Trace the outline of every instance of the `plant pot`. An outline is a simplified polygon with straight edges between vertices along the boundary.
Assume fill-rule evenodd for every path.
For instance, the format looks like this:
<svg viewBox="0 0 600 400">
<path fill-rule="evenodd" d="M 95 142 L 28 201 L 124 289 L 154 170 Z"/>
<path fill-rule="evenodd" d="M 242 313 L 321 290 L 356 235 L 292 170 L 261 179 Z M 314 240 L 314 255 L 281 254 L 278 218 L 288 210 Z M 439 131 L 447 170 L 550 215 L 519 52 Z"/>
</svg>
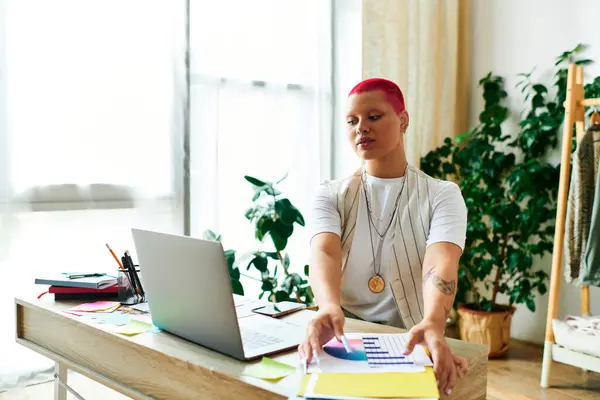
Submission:
<svg viewBox="0 0 600 400">
<path fill-rule="evenodd" d="M 513 306 L 502 306 L 503 310 L 488 312 L 475 310 L 466 305 L 461 305 L 458 309 L 459 318 L 458 322 L 460 335 L 461 340 L 480 344 L 487 345 L 489 349 L 489 358 L 498 358 L 503 356 L 507 353 L 509 346 L 510 332 L 512 317 L 516 308 Z"/>
</svg>

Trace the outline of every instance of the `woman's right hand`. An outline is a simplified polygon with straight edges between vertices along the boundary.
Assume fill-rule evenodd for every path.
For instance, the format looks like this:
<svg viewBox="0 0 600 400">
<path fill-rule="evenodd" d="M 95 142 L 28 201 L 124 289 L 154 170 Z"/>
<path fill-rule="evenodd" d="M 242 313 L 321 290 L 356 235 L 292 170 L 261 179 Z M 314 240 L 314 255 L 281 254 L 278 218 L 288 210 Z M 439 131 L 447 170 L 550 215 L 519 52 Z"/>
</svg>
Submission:
<svg viewBox="0 0 600 400">
<path fill-rule="evenodd" d="M 345 319 L 341 306 L 333 305 L 320 308 L 315 317 L 308 325 L 306 333 L 306 337 L 303 343 L 299 345 L 298 350 L 301 358 L 306 360 L 309 365 L 313 356 L 313 352 L 319 354 L 323 345 L 330 341 L 335 336 L 340 343 L 343 335 Z"/>
</svg>

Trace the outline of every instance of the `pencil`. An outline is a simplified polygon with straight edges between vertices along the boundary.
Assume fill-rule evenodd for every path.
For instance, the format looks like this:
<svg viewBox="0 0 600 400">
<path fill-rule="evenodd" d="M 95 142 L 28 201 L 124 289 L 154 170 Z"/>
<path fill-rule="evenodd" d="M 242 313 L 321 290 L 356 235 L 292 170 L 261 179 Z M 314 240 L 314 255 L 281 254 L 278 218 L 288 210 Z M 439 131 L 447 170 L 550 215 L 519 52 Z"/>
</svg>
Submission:
<svg viewBox="0 0 600 400">
<path fill-rule="evenodd" d="M 106 246 L 114 258 L 115 260 L 118 264 L 120 269 L 123 270 L 125 269 L 122 264 L 121 262 L 116 255 L 107 242 Z"/>
</svg>

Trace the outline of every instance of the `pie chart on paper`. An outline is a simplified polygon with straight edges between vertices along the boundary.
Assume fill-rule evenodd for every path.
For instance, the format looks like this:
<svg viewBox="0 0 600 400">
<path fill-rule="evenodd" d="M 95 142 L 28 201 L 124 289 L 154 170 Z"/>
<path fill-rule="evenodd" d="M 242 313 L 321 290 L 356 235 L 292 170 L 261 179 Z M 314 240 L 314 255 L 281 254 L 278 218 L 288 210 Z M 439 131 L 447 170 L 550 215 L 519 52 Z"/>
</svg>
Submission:
<svg viewBox="0 0 600 400">
<path fill-rule="evenodd" d="M 324 345 L 323 351 L 333 357 L 344 360 L 355 361 L 367 361 L 367 357 L 364 348 L 363 344 L 362 339 L 348 339 L 348 342 L 353 351 L 350 353 L 347 352 L 342 342 L 338 342 L 337 338 L 333 338 L 331 341 Z"/>
</svg>

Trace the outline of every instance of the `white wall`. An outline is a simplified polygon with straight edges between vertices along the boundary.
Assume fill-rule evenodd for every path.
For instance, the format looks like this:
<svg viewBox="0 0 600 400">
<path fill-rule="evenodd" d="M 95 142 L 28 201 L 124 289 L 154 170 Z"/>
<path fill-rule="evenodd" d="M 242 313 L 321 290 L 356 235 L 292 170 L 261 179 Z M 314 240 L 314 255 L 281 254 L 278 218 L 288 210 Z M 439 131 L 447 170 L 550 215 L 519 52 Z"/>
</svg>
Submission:
<svg viewBox="0 0 600 400">
<path fill-rule="evenodd" d="M 505 78 L 510 100 L 509 105 L 512 112 L 517 113 L 522 110 L 523 98 L 519 89 L 515 89 L 515 85 L 520 79 L 515 75 L 522 72 L 530 72 L 535 66 L 534 78 L 550 86 L 554 72 L 554 59 L 564 51 L 572 49 L 579 43 L 587 43 L 591 47 L 584 53 L 587 58 L 596 59 L 596 64 L 584 67 L 585 83 L 600 74 L 600 25 L 597 18 L 600 14 L 600 0 L 578 0 L 574 1 L 554 0 L 488 0 L 486 1 L 473 1 L 472 56 L 471 123 L 475 123 L 482 108 L 481 91 L 477 84 L 478 80 L 490 71 Z M 537 299 L 537 311 L 533 314 L 523 306 L 519 308 L 513 319 L 512 336 L 519 339 L 540 343 L 544 341 L 545 324 L 547 312 L 548 296 L 546 295 Z M 561 318 L 570 313 L 579 314 L 580 304 L 579 290 L 562 280 L 559 313 Z M 593 313 L 600 314 L 600 288 L 592 287 L 590 291 L 592 308 Z M 551 265 L 551 255 L 537 261 L 535 265 L 550 273 Z M 516 132 L 518 128 L 513 117 L 505 127 L 507 132 Z"/>
<path fill-rule="evenodd" d="M 8 147 L 6 131 L 7 127 L 7 95 L 6 90 L 7 86 L 6 69 L 6 59 L 5 55 L 6 49 L 6 21 L 5 23 L 6 5 L 5 0 L 0 0 L 0 211 L 2 211 L 2 203 L 7 203 L 8 193 L 8 153 L 7 149 Z M 1 255 L 2 245 L 0 241 L 0 257 Z"/>
</svg>

